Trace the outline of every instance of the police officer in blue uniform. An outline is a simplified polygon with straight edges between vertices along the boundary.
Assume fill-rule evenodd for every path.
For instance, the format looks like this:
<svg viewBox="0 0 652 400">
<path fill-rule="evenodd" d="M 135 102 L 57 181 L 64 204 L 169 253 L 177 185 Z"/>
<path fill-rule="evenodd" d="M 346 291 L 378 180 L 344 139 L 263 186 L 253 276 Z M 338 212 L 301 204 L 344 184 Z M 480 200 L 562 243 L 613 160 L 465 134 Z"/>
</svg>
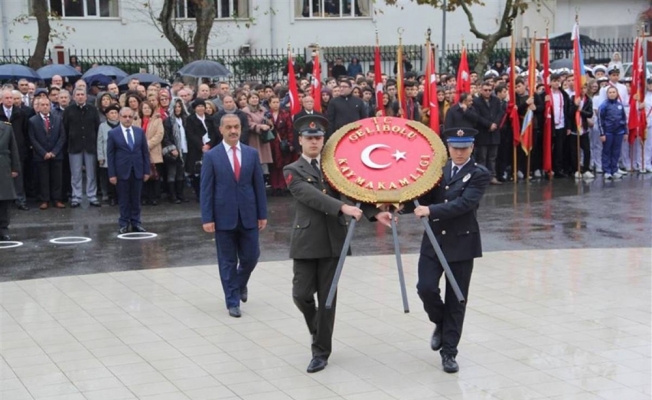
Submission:
<svg viewBox="0 0 652 400">
<path fill-rule="evenodd" d="M 420 199 L 420 207 L 406 207 L 401 213 L 413 211 L 418 218 L 426 216 L 464 297 L 468 302 L 468 294 L 474 259 L 482 256 L 480 233 L 476 215 L 479 204 L 491 179 L 491 174 L 485 167 L 476 163 L 472 157 L 476 130 L 469 128 L 452 128 L 445 131 L 450 157 L 443 169 L 443 175 L 439 184 Z M 429 319 L 436 325 L 431 341 L 431 348 L 435 351 L 440 350 L 444 372 L 452 373 L 457 372 L 459 367 L 455 359 L 458 353 L 457 347 L 461 337 L 466 303 L 459 303 L 447 279 L 445 299 L 441 301 L 439 283 L 444 270 L 428 237 L 424 234 L 420 252 L 417 289 Z"/>
</svg>

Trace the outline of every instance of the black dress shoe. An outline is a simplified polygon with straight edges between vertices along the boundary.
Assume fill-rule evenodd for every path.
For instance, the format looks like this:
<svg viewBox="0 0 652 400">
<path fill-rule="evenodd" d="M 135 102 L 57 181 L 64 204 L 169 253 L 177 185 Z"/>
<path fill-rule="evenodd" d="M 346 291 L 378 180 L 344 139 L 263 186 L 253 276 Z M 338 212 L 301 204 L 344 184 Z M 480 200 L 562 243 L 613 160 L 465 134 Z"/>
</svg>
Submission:
<svg viewBox="0 0 652 400">
<path fill-rule="evenodd" d="M 153 200 L 149 203 L 153 206 L 157 206 L 158 205 L 158 201 L 157 200 Z"/>
<path fill-rule="evenodd" d="M 73 208 L 78 208 L 80 205 L 80 203 L 76 202 L 71 202 L 70 207 Z"/>
<path fill-rule="evenodd" d="M 309 373 L 314 373 L 322 370 L 326 367 L 328 363 L 327 359 L 326 359 L 322 357 L 314 357 L 311 361 L 307 369 L 308 374 Z"/>
<path fill-rule="evenodd" d="M 431 340 L 431 347 L 433 351 L 437 351 L 441 349 L 442 345 L 442 333 L 441 324 L 436 324 L 436 327 L 433 333 Z"/>
<path fill-rule="evenodd" d="M 26 204 L 22 203 L 21 203 L 17 205 L 17 209 L 23 211 L 28 211 L 29 209 Z"/>
<path fill-rule="evenodd" d="M 93 201 L 89 203 L 91 205 L 89 206 L 97 207 L 101 207 L 101 203 L 98 201 Z"/>
<path fill-rule="evenodd" d="M 118 234 L 125 234 L 129 232 L 129 227 L 127 226 L 123 226 L 125 227 L 120 227 L 118 232 L 120 233 Z"/>
<path fill-rule="evenodd" d="M 10 236 L 5 234 L 6 235 L 0 235 L 0 242 L 4 242 L 11 241 L 11 237 Z"/>
<path fill-rule="evenodd" d="M 143 227 L 140 225 L 136 225 L 138 226 L 132 226 L 131 232 L 144 233 L 148 231 Z"/>
<path fill-rule="evenodd" d="M 442 363 L 444 371 L 448 373 L 455 373 L 459 371 L 459 368 L 458 364 L 455 359 L 455 356 L 447 355 L 442 355 Z"/>
<path fill-rule="evenodd" d="M 236 318 L 240 318 L 241 316 L 240 308 L 238 307 L 230 307 L 228 310 L 230 316 Z"/>
<path fill-rule="evenodd" d="M 240 300 L 244 303 L 246 303 L 248 299 L 248 290 L 246 287 L 240 290 Z"/>
</svg>

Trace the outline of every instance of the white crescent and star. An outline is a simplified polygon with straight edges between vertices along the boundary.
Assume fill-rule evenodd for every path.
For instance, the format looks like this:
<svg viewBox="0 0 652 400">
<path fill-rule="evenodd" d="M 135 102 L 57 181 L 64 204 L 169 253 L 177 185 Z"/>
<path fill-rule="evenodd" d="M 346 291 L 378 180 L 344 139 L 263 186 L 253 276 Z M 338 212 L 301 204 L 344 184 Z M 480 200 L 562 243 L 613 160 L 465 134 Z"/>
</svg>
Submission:
<svg viewBox="0 0 652 400">
<path fill-rule="evenodd" d="M 385 144 L 373 144 L 366 147 L 361 153 L 361 160 L 364 165 L 369 168 L 376 169 L 385 169 L 390 167 L 393 163 L 379 164 L 371 160 L 371 153 L 378 149 L 384 148 L 386 149 L 391 147 Z M 406 161 L 406 152 L 402 152 L 397 149 L 392 155 L 392 156 L 397 162 L 402 159 Z"/>
</svg>

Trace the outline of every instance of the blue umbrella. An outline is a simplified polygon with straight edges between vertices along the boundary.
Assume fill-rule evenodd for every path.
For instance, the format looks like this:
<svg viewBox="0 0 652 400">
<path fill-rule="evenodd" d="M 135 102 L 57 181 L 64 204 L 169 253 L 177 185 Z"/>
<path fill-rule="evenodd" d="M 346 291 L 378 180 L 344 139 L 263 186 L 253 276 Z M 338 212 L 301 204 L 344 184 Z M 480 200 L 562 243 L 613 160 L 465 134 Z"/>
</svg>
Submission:
<svg viewBox="0 0 652 400">
<path fill-rule="evenodd" d="M 221 64 L 215 61 L 209 60 L 198 60 L 190 63 L 181 68 L 177 73 L 182 76 L 187 76 L 199 78 L 203 77 L 208 78 L 225 77 L 231 75 L 231 72 Z"/>
<path fill-rule="evenodd" d="M 51 80 L 54 75 L 58 75 L 62 77 L 78 77 L 83 75 L 73 67 L 69 65 L 65 64 L 52 64 L 40 68 L 36 71 L 40 78 L 44 80 Z"/>
<path fill-rule="evenodd" d="M 90 69 L 83 74 L 82 77 L 84 80 L 88 81 L 87 77 L 91 77 L 95 75 L 102 75 L 114 78 L 119 80 L 129 75 L 124 71 L 119 68 L 113 66 L 105 65 L 101 65 Z"/>
<path fill-rule="evenodd" d="M 113 80 L 113 79 L 105 75 L 99 74 L 96 75 L 88 76 L 87 77 L 83 79 L 90 85 L 94 83 L 98 85 L 101 85 L 106 86 L 114 81 Z"/>
<path fill-rule="evenodd" d="M 126 87 L 130 80 L 136 78 L 142 85 L 147 86 L 153 83 L 159 83 L 163 86 L 169 86 L 169 83 L 165 80 L 155 75 L 147 73 L 136 73 L 138 74 L 133 74 L 126 77 L 119 81 L 118 86 L 122 86 Z"/>
<path fill-rule="evenodd" d="M 41 77 L 31 68 L 23 65 L 15 64 L 7 64 L 3 65 L 0 65 L 0 79 L 12 79 L 16 80 L 18 79 L 37 80 L 41 80 Z"/>
</svg>

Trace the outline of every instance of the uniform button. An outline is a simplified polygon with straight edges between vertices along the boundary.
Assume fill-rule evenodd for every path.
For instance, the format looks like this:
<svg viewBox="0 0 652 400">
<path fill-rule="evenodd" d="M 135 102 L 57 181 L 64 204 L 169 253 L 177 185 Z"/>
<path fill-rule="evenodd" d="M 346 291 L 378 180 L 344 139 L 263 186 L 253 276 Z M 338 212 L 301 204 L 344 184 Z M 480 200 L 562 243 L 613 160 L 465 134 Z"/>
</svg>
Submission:
<svg viewBox="0 0 652 400">
<path fill-rule="evenodd" d="M 449 200 L 445 199 L 444 203 L 447 203 L 448 201 Z"/>
<path fill-rule="evenodd" d="M 441 234 L 444 235 L 446 235 L 446 231 L 444 229 Z"/>
<path fill-rule="evenodd" d="M 466 234 L 469 234 L 470 232 L 471 231 L 466 231 Z"/>
<path fill-rule="evenodd" d="M 325 214 L 326 215 L 328 215 L 327 211 Z"/>
<path fill-rule="evenodd" d="M 445 189 L 448 190 L 449 188 L 449 186 L 446 186 Z"/>
<path fill-rule="evenodd" d="M 300 225 L 295 226 L 298 228 L 300 228 Z"/>
</svg>

